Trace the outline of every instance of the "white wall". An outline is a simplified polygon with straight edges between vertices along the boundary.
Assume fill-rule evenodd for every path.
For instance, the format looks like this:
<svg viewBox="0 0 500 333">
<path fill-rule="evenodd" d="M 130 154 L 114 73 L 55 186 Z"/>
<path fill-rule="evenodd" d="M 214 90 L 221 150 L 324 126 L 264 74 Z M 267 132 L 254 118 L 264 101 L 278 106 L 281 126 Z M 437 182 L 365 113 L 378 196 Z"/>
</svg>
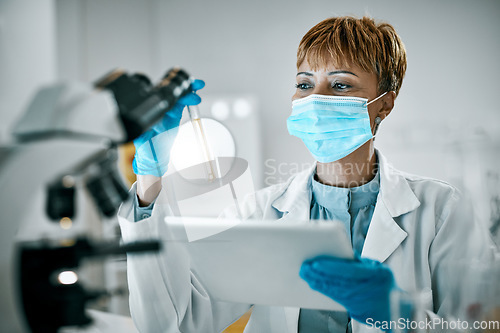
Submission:
<svg viewBox="0 0 500 333">
<path fill-rule="evenodd" d="M 0 143 L 9 140 L 9 129 L 25 107 L 35 88 L 58 78 L 92 82 L 112 68 L 121 67 L 131 71 L 141 71 L 156 79 L 174 65 L 180 65 L 208 83 L 201 96 L 254 96 L 258 101 L 261 127 L 262 157 L 258 163 L 264 174 L 263 182 L 271 183 L 287 177 L 290 172 L 312 160 L 299 140 L 288 135 L 285 122 L 290 110 L 290 98 L 293 92 L 296 47 L 302 35 L 318 21 L 330 16 L 350 14 L 358 16 L 367 14 L 392 23 L 400 34 L 408 50 L 408 72 L 393 113 L 382 125 L 376 144 L 397 166 L 407 171 L 450 180 L 475 189 L 473 194 L 481 196 L 487 183 L 486 177 L 470 174 L 476 170 L 498 174 L 499 131 L 500 113 L 496 97 L 500 87 L 500 65 L 497 59 L 500 52 L 500 20 L 500 2 L 493 0 L 400 1 L 396 0 L 352 1 L 315 0 L 306 2 L 297 0 L 281 1 L 257 0 L 253 1 L 109 0 L 1 0 L 0 8 Z M 239 135 L 252 142 L 256 134 L 238 130 Z M 269 165 L 276 166 L 283 164 L 283 175 L 272 173 Z M 477 158 L 468 157 L 467 151 L 483 150 Z M 481 200 L 489 205 L 487 195 Z M 499 194 L 494 189 L 489 196 Z"/>
<path fill-rule="evenodd" d="M 56 76 L 55 41 L 55 5 L 53 0 L 0 0 L 0 146 L 11 140 L 9 129 L 20 115 L 37 88 L 41 85 L 54 81 Z M 18 290 L 12 272 L 13 268 L 17 266 L 11 261 L 13 257 L 13 249 L 11 241 L 13 225 L 18 222 L 9 218 L 9 212 L 1 211 L 1 219 L 0 242 L 1 246 L 0 253 L 0 331 L 5 332 L 17 332 L 23 325 L 19 310 L 20 304 L 13 299 Z M 9 200 L 13 193 L 4 191 L 1 201 Z M 22 184 L 22 179 L 18 179 L 23 187 L 30 184 Z M 21 211 L 16 215 L 23 215 Z"/>
<path fill-rule="evenodd" d="M 496 0 L 431 0 L 411 1 L 389 0 L 309 0 L 197 1 L 179 0 L 0 0 L 0 144 L 9 140 L 9 129 L 22 112 L 37 87 L 58 79 L 92 82 L 114 67 L 122 67 L 130 71 L 141 71 L 157 80 L 171 66 L 180 65 L 196 76 L 205 80 L 208 86 L 199 94 L 213 98 L 220 96 L 250 96 L 255 99 L 259 111 L 260 133 L 243 128 L 234 133 L 250 144 L 261 145 L 262 155 L 249 163 L 258 163 L 269 184 L 287 177 L 289 173 L 312 161 L 306 149 L 298 139 L 288 135 L 286 125 L 294 83 L 296 49 L 302 35 L 317 22 L 330 16 L 350 14 L 358 16 L 365 14 L 393 23 L 407 47 L 409 64 L 407 75 L 393 113 L 382 125 L 376 144 L 397 166 L 407 171 L 450 180 L 470 190 L 484 220 L 489 219 L 489 199 L 500 196 L 500 108 L 497 98 L 500 87 L 500 65 L 498 61 L 500 50 L 500 2 Z M 282 165 L 283 175 L 275 174 L 263 164 Z"/>
<path fill-rule="evenodd" d="M 500 112 L 496 97 L 500 88 L 500 64 L 497 60 L 500 52 L 500 2 L 496 0 L 425 0 L 421 1 L 371 0 L 337 1 L 333 0 L 289 1 L 265 0 L 244 1 L 224 0 L 215 1 L 151 0 L 144 1 L 124 0 L 91 1 L 59 0 L 59 77 L 93 81 L 113 67 L 123 67 L 132 71 L 141 71 L 156 79 L 170 67 L 180 65 L 196 76 L 205 80 L 208 86 L 199 94 L 206 97 L 244 95 L 256 97 L 259 107 L 261 134 L 251 133 L 244 128 L 236 133 L 252 144 L 257 134 L 261 136 L 262 158 L 251 162 L 263 171 L 261 186 L 285 179 L 294 171 L 313 161 L 301 141 L 288 135 L 286 125 L 294 83 L 296 49 L 303 34 L 321 19 L 337 15 L 369 15 L 393 24 L 405 43 L 408 53 L 408 67 L 407 74 L 393 113 L 381 126 L 376 144 L 396 166 L 407 171 L 447 180 L 470 189 L 486 211 L 491 196 L 500 195 L 498 190 L 485 191 L 487 170 L 499 175 L 500 143 Z M 480 147 L 483 153 L 473 157 L 467 153 Z M 282 172 L 272 172 L 279 165 Z"/>
<path fill-rule="evenodd" d="M 499 87 L 500 66 L 497 60 L 500 47 L 498 15 L 500 11 L 499 1 L 475 1 L 453 0 L 405 2 L 395 0 L 377 1 L 288 1 L 160 1 L 107 0 L 103 1 L 79 1 L 80 10 L 71 22 L 83 21 L 83 32 L 78 35 L 81 61 L 78 79 L 94 80 L 112 67 L 120 66 L 132 70 L 139 70 L 156 78 L 169 67 L 179 64 L 207 82 L 204 94 L 217 94 L 252 93 L 260 98 L 264 143 L 264 157 L 288 162 L 310 160 L 307 152 L 296 139 L 288 136 L 285 124 L 289 111 L 295 71 L 295 51 L 301 36 L 318 21 L 329 16 L 349 14 L 358 15 L 368 14 L 392 23 L 400 34 L 408 49 L 409 65 L 407 75 L 394 112 L 381 129 L 378 146 L 397 150 L 402 139 L 413 143 L 424 137 L 440 142 L 450 130 L 466 124 L 469 129 L 479 126 L 494 134 L 499 118 L 496 105 L 492 101 Z M 61 77 L 75 70 L 65 66 L 63 45 L 59 67 Z M 75 1 L 58 1 L 59 7 Z M 395 161 L 403 166 L 405 161 Z"/>
<path fill-rule="evenodd" d="M 0 144 L 11 140 L 10 129 L 27 105 L 29 100 L 40 85 L 46 84 L 54 81 L 56 77 L 55 20 L 55 4 L 53 0 L 0 0 Z"/>
</svg>

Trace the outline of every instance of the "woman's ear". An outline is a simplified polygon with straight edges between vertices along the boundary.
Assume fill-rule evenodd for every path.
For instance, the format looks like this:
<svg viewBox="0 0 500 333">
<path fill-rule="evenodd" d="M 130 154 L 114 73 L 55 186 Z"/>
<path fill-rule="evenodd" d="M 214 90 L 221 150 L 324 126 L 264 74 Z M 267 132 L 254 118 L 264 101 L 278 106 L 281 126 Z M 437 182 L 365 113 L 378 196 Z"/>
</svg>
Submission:
<svg viewBox="0 0 500 333">
<path fill-rule="evenodd" d="M 382 107 L 378 114 L 377 114 L 382 120 L 389 115 L 392 110 L 394 106 L 394 102 L 396 98 L 396 94 L 394 91 L 390 91 L 381 98 L 382 103 Z"/>
</svg>

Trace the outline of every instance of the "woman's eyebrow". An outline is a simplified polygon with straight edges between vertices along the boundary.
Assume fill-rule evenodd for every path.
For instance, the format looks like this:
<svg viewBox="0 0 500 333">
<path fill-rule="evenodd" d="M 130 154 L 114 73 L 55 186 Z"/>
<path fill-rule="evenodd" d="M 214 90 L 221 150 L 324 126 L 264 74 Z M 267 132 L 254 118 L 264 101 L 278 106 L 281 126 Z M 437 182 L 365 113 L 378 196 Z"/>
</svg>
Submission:
<svg viewBox="0 0 500 333">
<path fill-rule="evenodd" d="M 352 72 L 343 70 L 336 70 L 338 71 L 333 71 L 328 73 L 328 75 L 343 74 L 349 74 L 353 75 L 357 77 L 357 75 Z"/>
<path fill-rule="evenodd" d="M 343 70 L 336 70 L 338 71 L 333 71 L 328 73 L 328 75 L 343 74 L 350 74 L 355 76 L 358 77 L 355 73 L 349 71 Z M 308 72 L 299 72 L 295 75 L 297 76 L 301 75 L 310 76 L 315 76 L 312 73 Z"/>
</svg>

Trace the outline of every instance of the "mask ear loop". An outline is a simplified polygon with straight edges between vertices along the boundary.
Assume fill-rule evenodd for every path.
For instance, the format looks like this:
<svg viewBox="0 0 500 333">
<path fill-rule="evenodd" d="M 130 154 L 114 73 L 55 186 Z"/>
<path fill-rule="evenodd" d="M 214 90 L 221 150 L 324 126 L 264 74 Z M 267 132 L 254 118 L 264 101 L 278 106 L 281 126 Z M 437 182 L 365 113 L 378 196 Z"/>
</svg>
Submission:
<svg viewBox="0 0 500 333">
<path fill-rule="evenodd" d="M 387 94 L 387 91 L 385 92 L 371 101 L 367 103 L 367 106 L 372 103 L 383 97 L 383 96 Z"/>
</svg>

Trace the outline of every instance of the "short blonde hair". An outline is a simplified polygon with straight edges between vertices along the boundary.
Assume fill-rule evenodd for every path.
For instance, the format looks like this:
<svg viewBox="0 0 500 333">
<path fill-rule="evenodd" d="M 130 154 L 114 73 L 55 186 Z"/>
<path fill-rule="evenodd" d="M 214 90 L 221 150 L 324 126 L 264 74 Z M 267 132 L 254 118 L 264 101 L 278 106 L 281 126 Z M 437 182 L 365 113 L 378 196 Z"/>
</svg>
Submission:
<svg viewBox="0 0 500 333">
<path fill-rule="evenodd" d="M 392 25 L 385 23 L 376 23 L 373 18 L 365 17 L 359 19 L 347 16 L 326 19 L 316 25 L 305 34 L 299 45 L 297 53 L 297 68 L 306 60 L 314 70 L 327 67 L 332 61 L 337 66 L 353 64 L 358 66 L 367 72 L 377 74 L 379 92 L 395 91 L 398 96 L 407 66 L 406 51 L 404 45 Z"/>
</svg>

